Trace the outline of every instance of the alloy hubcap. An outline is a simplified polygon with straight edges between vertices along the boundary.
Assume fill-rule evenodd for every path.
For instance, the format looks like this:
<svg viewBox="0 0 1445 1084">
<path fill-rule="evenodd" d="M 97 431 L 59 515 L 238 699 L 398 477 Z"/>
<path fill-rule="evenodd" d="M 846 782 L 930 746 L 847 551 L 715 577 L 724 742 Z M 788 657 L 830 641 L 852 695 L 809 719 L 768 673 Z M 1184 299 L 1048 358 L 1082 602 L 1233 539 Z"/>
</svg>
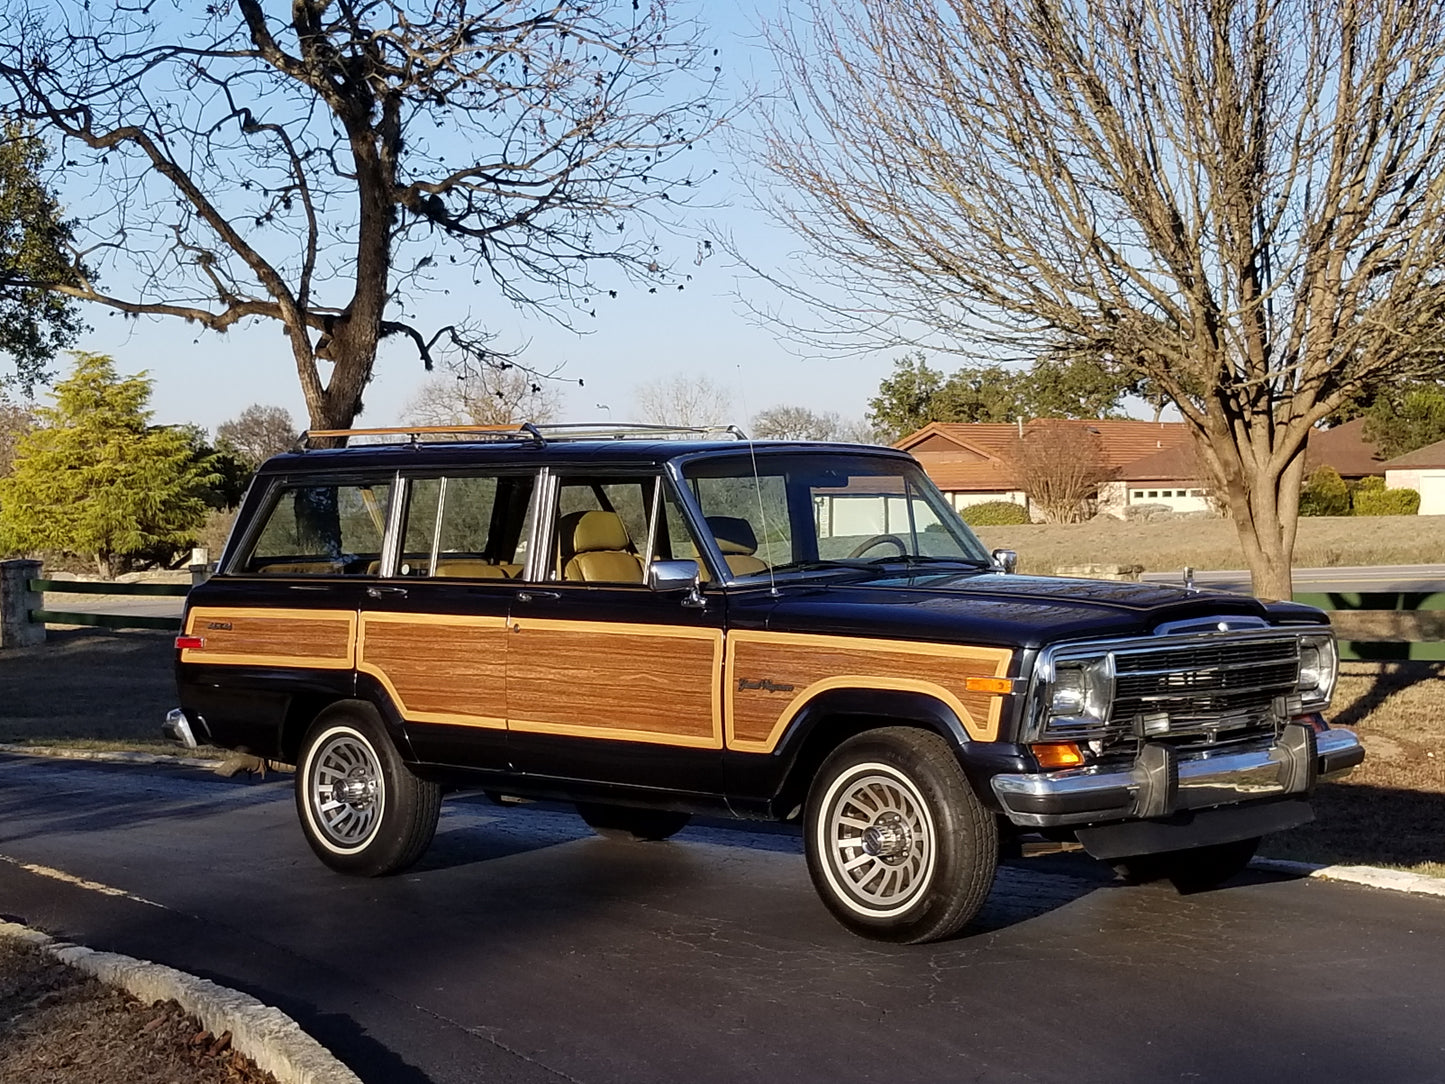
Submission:
<svg viewBox="0 0 1445 1084">
<path fill-rule="evenodd" d="M 318 828 L 337 847 L 345 849 L 359 848 L 367 843 L 377 828 L 383 802 L 383 779 L 380 763 L 369 745 L 353 734 L 343 731 L 327 739 L 313 757 L 310 784 L 311 805 Z"/>
<path fill-rule="evenodd" d="M 871 913 L 894 913 L 906 907 L 927 887 L 935 860 L 931 824 L 922 798 L 909 780 L 880 765 L 876 771 L 863 772 L 838 786 L 830 797 L 822 827 L 832 872 L 831 877 L 860 910 Z"/>
</svg>

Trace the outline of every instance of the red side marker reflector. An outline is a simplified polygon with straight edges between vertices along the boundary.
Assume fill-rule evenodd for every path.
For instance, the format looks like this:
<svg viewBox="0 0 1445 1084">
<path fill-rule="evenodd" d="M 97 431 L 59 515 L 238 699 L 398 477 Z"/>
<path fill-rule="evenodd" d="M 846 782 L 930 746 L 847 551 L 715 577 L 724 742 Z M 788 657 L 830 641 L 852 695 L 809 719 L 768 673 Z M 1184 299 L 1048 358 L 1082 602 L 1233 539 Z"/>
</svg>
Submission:
<svg viewBox="0 0 1445 1084">
<path fill-rule="evenodd" d="M 175 647 L 179 650 L 199 650 L 204 648 L 205 644 L 204 637 L 185 635 L 178 635 L 175 640 Z"/>
</svg>

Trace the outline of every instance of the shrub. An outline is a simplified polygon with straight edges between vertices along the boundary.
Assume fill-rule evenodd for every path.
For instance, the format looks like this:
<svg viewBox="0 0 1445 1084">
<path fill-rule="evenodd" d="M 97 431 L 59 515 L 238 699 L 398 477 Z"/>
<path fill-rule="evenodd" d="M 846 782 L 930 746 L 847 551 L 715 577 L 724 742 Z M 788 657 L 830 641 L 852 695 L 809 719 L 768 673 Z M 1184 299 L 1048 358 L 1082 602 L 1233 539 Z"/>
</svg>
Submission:
<svg viewBox="0 0 1445 1084">
<path fill-rule="evenodd" d="M 1421 499 L 1420 494 L 1417 490 L 1404 488 L 1386 489 L 1361 487 L 1355 494 L 1353 515 L 1358 516 L 1417 515 Z"/>
<path fill-rule="evenodd" d="M 1124 509 L 1124 517 L 1126 521 L 1148 521 L 1165 520 L 1175 518 L 1177 514 L 1171 506 L 1163 503 L 1145 503 L 1143 504 L 1131 504 Z"/>
<path fill-rule="evenodd" d="M 1303 516 L 1339 516 L 1348 515 L 1350 510 L 1350 495 L 1348 487 L 1337 471 L 1328 466 L 1322 466 L 1312 474 L 1302 489 L 1298 513 Z"/>
<path fill-rule="evenodd" d="M 965 522 L 973 526 L 999 526 L 1027 524 L 1031 522 L 1029 511 L 1022 505 L 1008 500 L 994 500 L 966 506 L 960 513 Z"/>
</svg>

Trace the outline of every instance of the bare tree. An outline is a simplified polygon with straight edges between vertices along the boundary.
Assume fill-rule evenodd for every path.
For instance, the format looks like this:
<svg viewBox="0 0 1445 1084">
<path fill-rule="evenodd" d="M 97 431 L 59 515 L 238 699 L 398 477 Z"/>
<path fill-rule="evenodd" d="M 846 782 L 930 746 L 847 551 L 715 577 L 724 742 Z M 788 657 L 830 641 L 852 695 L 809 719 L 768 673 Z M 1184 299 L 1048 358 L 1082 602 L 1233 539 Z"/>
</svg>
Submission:
<svg viewBox="0 0 1445 1084">
<path fill-rule="evenodd" d="M 727 424 L 732 407 L 732 397 L 728 391 L 705 375 L 677 375 L 669 378 L 659 378 L 638 386 L 633 393 L 639 420 L 646 423 L 681 426 L 702 426 Z"/>
<path fill-rule="evenodd" d="M 514 304 L 539 306 L 559 319 L 592 310 L 594 266 L 605 261 L 634 278 L 655 280 L 666 273 L 649 229 L 653 209 L 685 195 L 694 178 L 677 159 L 712 126 L 715 64 L 661 0 L 627 6 L 596 0 L 500 0 L 480 6 L 461 0 L 299 0 L 267 9 L 260 0 L 162 5 L 18 0 L 0 14 L 0 102 L 60 143 L 67 176 L 92 183 L 69 271 L 39 285 L 125 313 L 176 316 L 215 332 L 258 318 L 279 321 L 289 341 L 313 429 L 347 427 L 358 412 L 383 338 L 409 339 L 429 368 L 434 353 L 453 352 L 474 360 L 492 358 L 488 337 L 464 318 L 440 328 L 421 327 L 408 312 L 419 290 L 464 293 L 486 280 Z"/>
<path fill-rule="evenodd" d="M 403 418 L 407 424 L 435 426 L 518 424 L 524 422 L 542 423 L 554 421 L 560 413 L 559 393 L 556 385 L 513 366 L 506 368 L 485 367 L 472 372 L 436 376 L 425 382 L 404 409 Z"/>
<path fill-rule="evenodd" d="M 1216 489 L 1226 498 L 1258 594 L 1288 598 L 1306 435 L 1366 384 L 1441 368 L 1445 299 L 1440 273 L 1445 230 L 1445 6 L 1433 0 L 1097 0 L 1019 4 L 1003 0 L 810 0 L 810 15 L 770 32 L 787 84 L 766 123 L 767 204 L 808 242 L 808 283 L 792 287 L 832 314 L 816 332 L 852 342 L 914 343 L 938 335 L 959 351 L 1021 361 L 1061 348 L 1127 366 L 1175 404 L 1193 432 Z"/>
<path fill-rule="evenodd" d="M 294 446 L 299 435 L 297 427 L 289 412 L 283 407 L 258 404 L 250 404 L 237 417 L 219 425 L 216 430 L 216 440 L 219 447 L 234 454 L 253 469 L 272 456 L 289 450 Z"/>
<path fill-rule="evenodd" d="M 6 394 L 3 388 L 0 388 L 0 479 L 9 474 L 13 466 L 19 441 L 36 425 L 36 419 L 32 411 L 11 401 Z"/>
<path fill-rule="evenodd" d="M 1013 444 L 1008 455 L 1022 489 L 1027 493 L 1030 503 L 1042 512 L 1046 521 L 1052 523 L 1074 523 L 1089 518 L 1091 501 L 1096 498 L 1099 485 L 1109 477 L 1109 470 L 1103 458 L 1099 432 L 1085 423 L 1054 420 L 1032 422 Z"/>
<path fill-rule="evenodd" d="M 879 439 L 872 426 L 860 420 L 842 418 L 835 412 L 815 412 L 805 407 L 789 405 L 780 405 L 764 410 L 753 417 L 750 427 L 751 436 L 768 439 L 809 440 L 873 443 Z"/>
<path fill-rule="evenodd" d="M 805 407 L 788 405 L 780 405 L 762 411 L 752 419 L 750 430 L 753 436 L 766 439 L 815 440 L 829 441 L 837 439 L 842 425 L 840 417 L 834 412 L 815 412 Z"/>
</svg>

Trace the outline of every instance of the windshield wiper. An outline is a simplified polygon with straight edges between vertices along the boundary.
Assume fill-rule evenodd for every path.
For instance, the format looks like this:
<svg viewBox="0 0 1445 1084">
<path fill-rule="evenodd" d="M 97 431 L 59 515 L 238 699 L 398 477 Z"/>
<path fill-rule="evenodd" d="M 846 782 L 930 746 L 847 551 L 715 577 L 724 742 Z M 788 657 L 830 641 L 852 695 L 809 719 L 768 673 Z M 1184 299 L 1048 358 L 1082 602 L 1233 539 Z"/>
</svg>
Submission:
<svg viewBox="0 0 1445 1084">
<path fill-rule="evenodd" d="M 911 565 L 962 565 L 972 568 L 992 568 L 992 561 L 977 558 L 940 556 L 916 554 L 902 554 L 871 559 L 870 564 L 877 565 L 900 563 Z"/>
</svg>

